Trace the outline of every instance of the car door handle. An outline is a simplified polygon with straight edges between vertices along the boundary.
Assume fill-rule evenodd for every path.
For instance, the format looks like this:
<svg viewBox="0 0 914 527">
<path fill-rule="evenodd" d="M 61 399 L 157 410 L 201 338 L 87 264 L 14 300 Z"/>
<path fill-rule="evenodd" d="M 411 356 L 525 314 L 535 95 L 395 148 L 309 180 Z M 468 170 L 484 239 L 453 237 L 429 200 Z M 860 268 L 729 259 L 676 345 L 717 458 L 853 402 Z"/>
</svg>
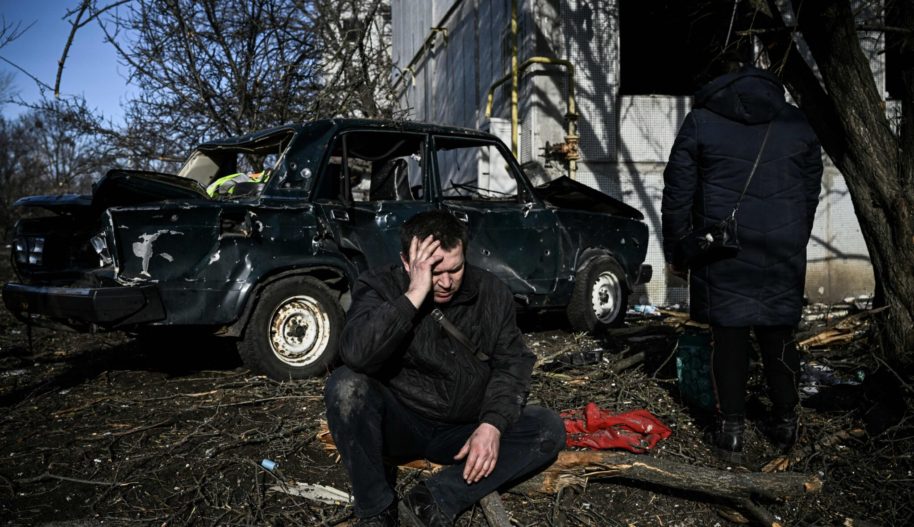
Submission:
<svg viewBox="0 0 914 527">
<path fill-rule="evenodd" d="M 453 215 L 459 220 L 465 223 L 468 223 L 468 216 L 465 212 L 459 211 L 452 211 Z"/>
<path fill-rule="evenodd" d="M 348 212 L 341 210 L 336 209 L 332 209 L 330 212 L 331 218 L 338 221 L 342 221 L 349 222 L 349 217 Z"/>
</svg>

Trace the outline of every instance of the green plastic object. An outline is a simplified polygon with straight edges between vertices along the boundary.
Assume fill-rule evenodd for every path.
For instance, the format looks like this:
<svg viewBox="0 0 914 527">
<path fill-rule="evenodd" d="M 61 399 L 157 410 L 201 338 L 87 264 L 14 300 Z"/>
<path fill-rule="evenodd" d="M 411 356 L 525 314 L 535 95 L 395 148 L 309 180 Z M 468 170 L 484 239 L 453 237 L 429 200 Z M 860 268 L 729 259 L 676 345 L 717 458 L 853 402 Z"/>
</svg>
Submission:
<svg viewBox="0 0 914 527">
<path fill-rule="evenodd" d="M 676 358 L 677 379 L 681 397 L 686 404 L 707 411 L 713 410 L 715 402 L 711 377 L 711 345 L 709 332 L 703 331 L 688 330 L 678 338 Z"/>
</svg>

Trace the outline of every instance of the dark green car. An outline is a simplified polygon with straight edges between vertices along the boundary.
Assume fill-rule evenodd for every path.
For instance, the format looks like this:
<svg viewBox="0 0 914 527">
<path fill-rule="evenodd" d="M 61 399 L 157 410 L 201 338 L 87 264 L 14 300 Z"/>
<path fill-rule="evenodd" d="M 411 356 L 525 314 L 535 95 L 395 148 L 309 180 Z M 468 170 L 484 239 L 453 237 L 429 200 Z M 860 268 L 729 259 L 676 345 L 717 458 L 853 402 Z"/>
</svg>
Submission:
<svg viewBox="0 0 914 527">
<path fill-rule="evenodd" d="M 504 144 L 494 136 L 474 130 L 408 122 L 353 120 L 323 120 L 300 125 L 289 125 L 198 146 L 177 175 L 113 170 L 98 182 L 91 196 L 36 196 L 20 199 L 16 205 L 32 209 L 16 226 L 12 258 L 19 279 L 4 286 L 3 297 L 8 308 L 25 323 L 62 325 L 81 331 L 120 329 L 148 336 L 178 328 L 238 339 L 240 355 L 250 367 L 280 380 L 323 374 L 334 360 L 352 284 L 362 270 L 399 261 L 398 225 L 415 213 L 434 208 L 447 209 L 469 226 L 468 261 L 496 274 L 511 288 L 521 309 L 564 311 L 574 329 L 594 331 L 623 322 L 629 291 L 650 279 L 651 267 L 644 265 L 649 233 L 639 210 L 565 177 L 534 188 Z"/>
</svg>

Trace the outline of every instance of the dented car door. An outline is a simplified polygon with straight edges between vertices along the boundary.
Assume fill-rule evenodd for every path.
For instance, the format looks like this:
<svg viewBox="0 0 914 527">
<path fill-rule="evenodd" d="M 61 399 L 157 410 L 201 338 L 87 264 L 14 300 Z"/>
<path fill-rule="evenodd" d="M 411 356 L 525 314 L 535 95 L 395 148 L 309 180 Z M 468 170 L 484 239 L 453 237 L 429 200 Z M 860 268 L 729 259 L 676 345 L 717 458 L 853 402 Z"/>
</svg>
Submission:
<svg viewBox="0 0 914 527">
<path fill-rule="evenodd" d="M 528 303 L 531 299 L 526 295 L 545 295 L 554 290 L 561 270 L 562 258 L 555 215 L 535 196 L 524 178 L 517 177 L 518 167 L 499 144 L 472 139 L 436 136 L 434 140 L 434 156 L 439 195 L 442 205 L 467 224 L 470 241 L 467 254 L 468 261 L 495 274 L 509 286 L 521 302 Z"/>
<path fill-rule="evenodd" d="M 335 139 L 322 173 L 325 180 L 319 186 L 326 198 L 320 200 L 326 221 L 330 226 L 341 249 L 354 260 L 360 270 L 392 264 L 399 262 L 399 229 L 401 224 L 415 214 L 430 209 L 432 205 L 424 196 L 423 189 L 426 185 L 425 168 L 425 135 L 395 131 L 355 130 L 339 134 Z"/>
</svg>

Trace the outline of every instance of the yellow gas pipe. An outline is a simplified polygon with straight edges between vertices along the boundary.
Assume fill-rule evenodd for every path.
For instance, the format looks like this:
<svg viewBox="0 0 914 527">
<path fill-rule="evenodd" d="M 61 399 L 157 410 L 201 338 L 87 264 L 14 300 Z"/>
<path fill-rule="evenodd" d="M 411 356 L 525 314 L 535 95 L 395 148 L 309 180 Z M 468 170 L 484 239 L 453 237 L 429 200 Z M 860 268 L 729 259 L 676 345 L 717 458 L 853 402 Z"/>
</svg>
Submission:
<svg viewBox="0 0 914 527">
<path fill-rule="evenodd" d="M 569 177 L 575 179 L 576 169 L 576 162 L 579 157 L 577 148 L 579 137 L 576 132 L 576 121 L 578 116 L 576 109 L 574 90 L 574 65 L 568 60 L 545 57 L 532 57 L 527 59 L 510 74 L 493 83 L 487 93 L 487 101 L 485 113 L 486 117 L 491 117 L 495 90 L 510 79 L 513 84 L 521 72 L 534 64 L 558 65 L 566 68 L 568 89 L 567 108 L 566 118 L 567 122 L 567 130 L 565 140 L 564 154 L 569 163 Z M 511 117 L 512 137 L 512 152 L 519 159 L 518 140 L 518 115 L 517 88 L 512 85 Z"/>
<path fill-rule="evenodd" d="M 566 116 L 567 124 L 567 132 L 562 150 L 563 154 L 569 163 L 569 177 L 575 178 L 578 155 L 578 141 L 579 137 L 576 132 L 576 124 L 577 116 L 574 94 L 574 65 L 568 60 L 538 56 L 529 58 L 518 66 L 517 31 L 517 0 L 511 0 L 511 21 L 510 25 L 511 45 L 511 73 L 493 83 L 487 92 L 486 117 L 491 117 L 495 89 L 509 80 L 511 81 L 511 145 L 514 156 L 519 159 L 518 93 L 520 73 L 533 64 L 544 64 L 565 66 L 567 73 L 568 95 Z"/>
</svg>

